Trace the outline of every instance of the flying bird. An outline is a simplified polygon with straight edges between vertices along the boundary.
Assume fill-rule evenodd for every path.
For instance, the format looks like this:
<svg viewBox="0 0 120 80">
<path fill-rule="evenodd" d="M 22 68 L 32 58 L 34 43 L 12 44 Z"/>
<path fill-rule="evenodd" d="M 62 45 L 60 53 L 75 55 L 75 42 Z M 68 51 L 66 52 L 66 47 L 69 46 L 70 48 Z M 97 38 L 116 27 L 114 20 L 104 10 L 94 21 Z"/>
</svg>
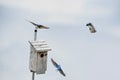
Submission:
<svg viewBox="0 0 120 80">
<path fill-rule="evenodd" d="M 66 76 L 62 69 L 60 65 L 58 65 L 51 57 L 51 61 L 53 64 L 57 69 L 63 76 Z"/>
<path fill-rule="evenodd" d="M 91 24 L 93 23 L 89 23 L 85 25 L 88 26 L 91 33 L 95 33 L 96 31 L 93 25 Z"/>
<path fill-rule="evenodd" d="M 37 27 L 35 28 L 44 29 L 48 29 L 50 28 L 42 25 L 40 25 L 35 23 L 27 20 L 29 22 L 35 26 Z"/>
</svg>

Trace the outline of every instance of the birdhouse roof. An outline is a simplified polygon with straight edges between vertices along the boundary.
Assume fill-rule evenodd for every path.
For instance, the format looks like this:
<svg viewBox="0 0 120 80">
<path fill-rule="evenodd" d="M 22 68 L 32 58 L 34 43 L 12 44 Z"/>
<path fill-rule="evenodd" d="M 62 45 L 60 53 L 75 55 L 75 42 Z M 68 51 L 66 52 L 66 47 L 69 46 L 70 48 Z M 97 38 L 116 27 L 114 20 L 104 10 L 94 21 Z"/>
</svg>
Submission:
<svg viewBox="0 0 120 80">
<path fill-rule="evenodd" d="M 29 41 L 29 42 L 33 48 L 37 51 L 42 51 L 40 52 L 45 51 L 51 51 L 51 49 L 46 42 L 47 41 Z"/>
</svg>

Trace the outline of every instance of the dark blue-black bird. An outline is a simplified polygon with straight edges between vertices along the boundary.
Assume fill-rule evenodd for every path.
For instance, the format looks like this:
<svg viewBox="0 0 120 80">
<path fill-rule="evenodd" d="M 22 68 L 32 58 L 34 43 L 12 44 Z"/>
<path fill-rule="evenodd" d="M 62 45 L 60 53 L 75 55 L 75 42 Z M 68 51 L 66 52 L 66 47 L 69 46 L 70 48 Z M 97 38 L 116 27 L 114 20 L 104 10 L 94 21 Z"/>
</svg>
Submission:
<svg viewBox="0 0 120 80">
<path fill-rule="evenodd" d="M 50 28 L 42 25 L 40 25 L 35 23 L 27 20 L 27 21 L 31 23 L 35 26 L 37 27 L 35 28 L 44 29 L 48 29 Z"/>
<path fill-rule="evenodd" d="M 88 26 L 91 33 L 95 33 L 96 31 L 93 25 L 91 24 L 93 23 L 89 23 L 85 25 Z"/>
<path fill-rule="evenodd" d="M 63 76 L 66 76 L 62 69 L 60 65 L 58 65 L 51 57 L 51 61 L 53 64 L 57 69 Z"/>
</svg>

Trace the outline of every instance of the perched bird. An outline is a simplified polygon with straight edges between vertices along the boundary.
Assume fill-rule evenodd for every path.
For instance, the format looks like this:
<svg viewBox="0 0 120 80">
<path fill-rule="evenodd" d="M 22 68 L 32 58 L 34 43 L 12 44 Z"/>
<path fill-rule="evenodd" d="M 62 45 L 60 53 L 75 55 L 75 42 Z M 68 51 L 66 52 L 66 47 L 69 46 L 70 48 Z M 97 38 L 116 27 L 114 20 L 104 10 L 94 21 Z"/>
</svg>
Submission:
<svg viewBox="0 0 120 80">
<path fill-rule="evenodd" d="M 95 33 L 96 31 L 93 25 L 91 24 L 93 23 L 89 23 L 85 25 L 88 26 L 91 33 Z"/>
<path fill-rule="evenodd" d="M 42 25 L 40 25 L 35 23 L 27 20 L 27 21 L 31 23 L 35 26 L 37 27 L 35 28 L 44 29 L 48 29 L 50 28 Z"/>
<path fill-rule="evenodd" d="M 57 69 L 63 76 L 66 76 L 62 69 L 60 65 L 58 65 L 51 57 L 51 61 L 53 64 Z"/>
</svg>

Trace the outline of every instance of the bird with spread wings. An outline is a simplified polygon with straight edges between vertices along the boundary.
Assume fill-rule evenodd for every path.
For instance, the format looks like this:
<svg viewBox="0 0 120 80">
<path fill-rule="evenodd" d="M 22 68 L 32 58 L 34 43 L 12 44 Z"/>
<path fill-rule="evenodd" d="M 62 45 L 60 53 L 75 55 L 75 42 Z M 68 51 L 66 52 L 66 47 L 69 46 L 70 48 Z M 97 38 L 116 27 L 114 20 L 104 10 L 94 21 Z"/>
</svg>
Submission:
<svg viewBox="0 0 120 80">
<path fill-rule="evenodd" d="M 50 28 L 42 25 L 40 25 L 35 23 L 31 21 L 26 20 L 35 26 L 37 27 L 35 28 L 44 29 L 48 29 Z"/>
<path fill-rule="evenodd" d="M 60 65 L 58 65 L 51 57 L 51 61 L 53 64 L 57 69 L 63 76 L 66 76 L 62 69 Z"/>
</svg>

